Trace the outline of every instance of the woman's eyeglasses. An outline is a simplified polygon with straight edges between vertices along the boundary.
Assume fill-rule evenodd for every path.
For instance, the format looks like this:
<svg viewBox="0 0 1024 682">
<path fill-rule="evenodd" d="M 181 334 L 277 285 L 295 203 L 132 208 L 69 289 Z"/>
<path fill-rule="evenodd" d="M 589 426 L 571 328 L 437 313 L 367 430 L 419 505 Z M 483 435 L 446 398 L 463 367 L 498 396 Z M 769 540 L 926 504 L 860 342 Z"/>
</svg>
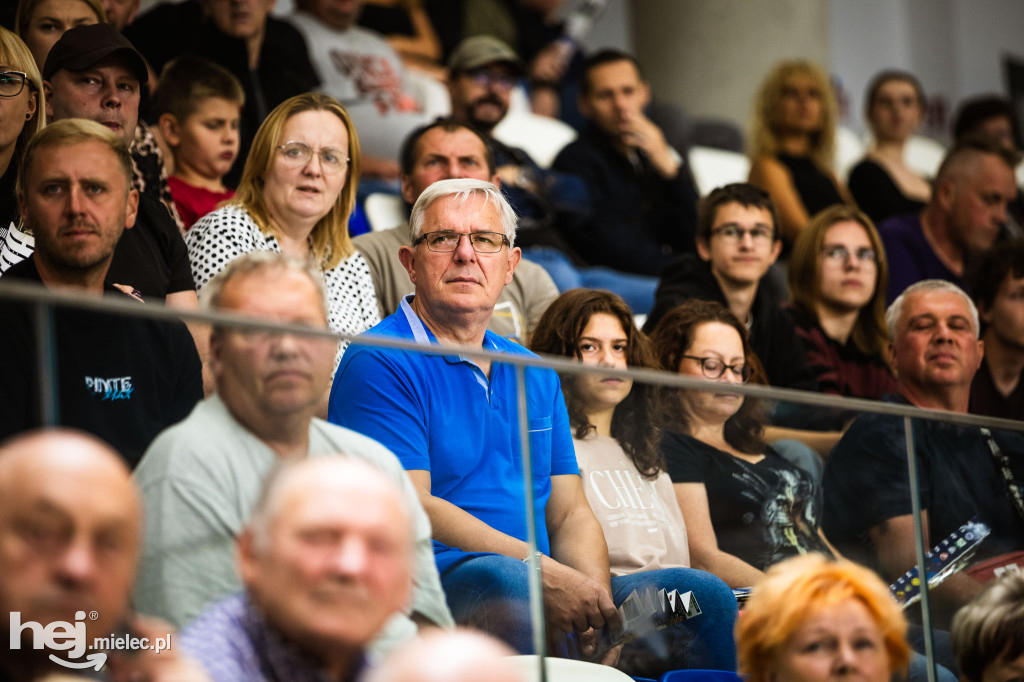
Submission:
<svg viewBox="0 0 1024 682">
<path fill-rule="evenodd" d="M 301 168 L 306 166 L 311 160 L 314 150 L 307 144 L 297 141 L 287 141 L 276 148 L 281 151 L 284 162 L 292 168 Z M 331 147 L 326 147 L 314 151 L 319 157 L 322 170 L 326 174 L 337 174 L 347 167 L 349 160 L 344 151 Z"/>
<path fill-rule="evenodd" d="M 25 72 L 13 71 L 0 71 L 0 97 L 14 97 L 20 94 L 24 89 L 27 79 L 27 75 Z"/>
<path fill-rule="evenodd" d="M 700 363 L 703 376 L 709 379 L 718 379 L 723 376 L 727 370 L 740 379 L 741 383 L 747 383 L 751 377 L 753 371 L 751 367 L 743 364 L 737 364 L 729 365 L 719 358 L 684 355 L 683 358 L 694 360 Z"/>
</svg>

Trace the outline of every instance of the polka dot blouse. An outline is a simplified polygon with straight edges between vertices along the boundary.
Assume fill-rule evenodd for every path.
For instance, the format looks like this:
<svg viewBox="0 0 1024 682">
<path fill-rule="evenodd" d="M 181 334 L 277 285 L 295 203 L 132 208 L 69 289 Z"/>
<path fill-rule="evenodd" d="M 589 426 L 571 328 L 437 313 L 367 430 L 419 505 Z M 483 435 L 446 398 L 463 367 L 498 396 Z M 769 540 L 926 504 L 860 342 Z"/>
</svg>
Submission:
<svg viewBox="0 0 1024 682">
<path fill-rule="evenodd" d="M 231 261 L 248 252 L 259 250 L 282 252 L 276 237 L 263 234 L 244 208 L 229 204 L 201 218 L 185 236 L 190 261 L 197 288 L 201 289 Z M 329 326 L 334 332 L 356 334 L 371 328 L 380 321 L 378 305 L 368 265 L 363 256 L 357 251 L 333 268 L 323 273 L 326 284 Z M 341 340 L 335 363 L 336 367 L 349 342 Z"/>
</svg>

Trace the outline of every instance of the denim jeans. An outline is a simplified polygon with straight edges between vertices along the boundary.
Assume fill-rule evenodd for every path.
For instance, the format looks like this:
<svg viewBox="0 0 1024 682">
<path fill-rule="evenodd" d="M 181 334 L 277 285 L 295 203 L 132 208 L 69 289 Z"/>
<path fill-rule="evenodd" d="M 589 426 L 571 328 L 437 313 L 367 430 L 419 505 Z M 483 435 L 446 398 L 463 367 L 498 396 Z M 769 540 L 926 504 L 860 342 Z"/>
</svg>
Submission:
<svg viewBox="0 0 1024 682">
<path fill-rule="evenodd" d="M 659 281 L 657 277 L 622 272 L 605 267 L 576 267 L 567 256 L 557 249 L 549 247 L 531 247 L 523 250 L 523 256 L 528 260 L 542 266 L 551 277 L 560 293 L 576 288 L 604 289 L 612 292 L 623 298 L 634 314 L 648 314 L 653 306 L 657 286 Z"/>
<path fill-rule="evenodd" d="M 702 613 L 676 626 L 659 631 L 625 646 L 618 667 L 631 675 L 654 677 L 667 670 L 687 668 L 707 668 L 723 670 L 736 670 L 733 630 L 737 614 L 737 607 L 732 592 L 724 582 L 709 573 L 689 568 L 671 568 L 612 578 L 612 596 L 617 607 L 633 591 L 652 585 L 655 589 L 692 591 Z M 520 653 L 534 653 L 528 603 L 527 564 L 520 560 L 499 555 L 483 555 L 468 560 L 450 569 L 441 577 L 448 603 L 457 623 L 481 629 L 503 640 Z"/>
</svg>

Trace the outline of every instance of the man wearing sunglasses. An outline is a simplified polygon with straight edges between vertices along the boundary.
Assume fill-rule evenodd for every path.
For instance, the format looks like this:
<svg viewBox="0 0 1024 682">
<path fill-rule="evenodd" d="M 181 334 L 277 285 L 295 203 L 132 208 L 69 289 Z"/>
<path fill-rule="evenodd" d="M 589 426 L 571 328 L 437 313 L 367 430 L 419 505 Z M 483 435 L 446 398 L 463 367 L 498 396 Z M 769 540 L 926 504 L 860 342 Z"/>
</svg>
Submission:
<svg viewBox="0 0 1024 682">
<path fill-rule="evenodd" d="M 416 291 L 402 301 L 400 309 L 366 334 L 434 346 L 431 354 L 409 353 L 354 344 L 347 350 L 334 379 L 328 418 L 380 441 L 399 457 L 417 489 L 432 524 L 436 562 L 455 621 L 477 627 L 503 639 L 521 653 L 534 652 L 528 603 L 527 533 L 515 367 L 461 354 L 456 346 L 523 356 L 529 351 L 486 330 L 494 304 L 520 263 L 514 212 L 493 184 L 471 178 L 434 182 L 421 193 L 411 213 L 411 245 L 401 247 L 400 256 Z M 547 620 L 554 635 L 604 626 L 618 619 L 611 596 L 608 554 L 601 528 L 586 502 L 576 464 L 568 416 L 556 373 L 532 368 L 524 373 L 537 535 Z"/>
</svg>

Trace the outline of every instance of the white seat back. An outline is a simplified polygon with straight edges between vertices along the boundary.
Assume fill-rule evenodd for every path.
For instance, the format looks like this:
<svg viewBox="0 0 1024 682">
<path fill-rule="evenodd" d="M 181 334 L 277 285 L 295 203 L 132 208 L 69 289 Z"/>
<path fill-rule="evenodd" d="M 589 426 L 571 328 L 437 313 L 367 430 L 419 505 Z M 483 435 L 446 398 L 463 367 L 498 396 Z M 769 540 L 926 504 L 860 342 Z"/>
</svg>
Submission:
<svg viewBox="0 0 1024 682">
<path fill-rule="evenodd" d="M 371 193 L 364 201 L 364 206 L 366 217 L 372 231 L 380 231 L 389 229 L 403 224 L 406 219 L 404 201 L 400 196 L 383 193 Z"/>
<path fill-rule="evenodd" d="M 863 139 L 851 129 L 844 126 L 837 127 L 834 170 L 838 177 L 845 182 L 853 166 L 864 157 L 866 150 L 866 145 Z"/>
<path fill-rule="evenodd" d="M 553 682 L 633 682 L 632 678 L 620 671 L 612 667 L 576 660 L 548 657 L 546 661 L 547 669 L 547 679 Z M 520 674 L 520 678 L 525 682 L 534 682 L 540 680 L 538 655 L 520 655 L 509 657 L 503 660 Z"/>
<path fill-rule="evenodd" d="M 929 179 L 935 177 L 947 150 L 942 144 L 930 138 L 914 134 L 908 141 L 905 147 L 904 154 L 905 162 L 912 170 Z"/>
<path fill-rule="evenodd" d="M 527 110 L 509 108 L 509 112 L 493 131 L 494 137 L 505 144 L 525 150 L 540 167 L 545 168 L 550 167 L 558 153 L 568 144 L 576 138 L 576 131 L 569 125 L 559 120 L 534 114 Z"/>
<path fill-rule="evenodd" d="M 750 165 L 749 159 L 741 153 L 708 147 L 694 146 L 689 149 L 688 157 L 689 165 L 699 192 L 703 196 L 708 194 L 711 190 L 727 184 L 747 181 L 749 175 Z"/>
</svg>

